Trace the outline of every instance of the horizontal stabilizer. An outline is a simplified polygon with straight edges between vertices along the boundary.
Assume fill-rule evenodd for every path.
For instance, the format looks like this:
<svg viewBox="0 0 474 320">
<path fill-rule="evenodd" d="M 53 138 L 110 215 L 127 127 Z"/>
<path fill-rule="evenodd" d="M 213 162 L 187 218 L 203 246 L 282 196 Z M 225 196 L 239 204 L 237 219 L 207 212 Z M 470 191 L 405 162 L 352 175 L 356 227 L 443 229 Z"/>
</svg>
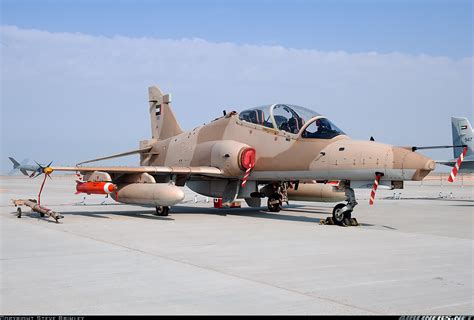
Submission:
<svg viewBox="0 0 474 320">
<path fill-rule="evenodd" d="M 438 160 L 434 162 L 436 162 L 436 163 L 449 166 L 454 166 L 454 165 L 456 161 L 454 160 L 447 160 L 449 161 L 443 160 Z"/>
</svg>

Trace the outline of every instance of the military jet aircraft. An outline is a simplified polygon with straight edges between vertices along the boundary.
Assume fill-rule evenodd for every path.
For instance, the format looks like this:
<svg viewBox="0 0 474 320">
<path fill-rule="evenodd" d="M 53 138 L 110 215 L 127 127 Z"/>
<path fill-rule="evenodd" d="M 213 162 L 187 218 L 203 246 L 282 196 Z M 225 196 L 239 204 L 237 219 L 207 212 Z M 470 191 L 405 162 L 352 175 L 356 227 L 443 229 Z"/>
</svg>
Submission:
<svg viewBox="0 0 474 320">
<path fill-rule="evenodd" d="M 337 224 L 342 224 L 349 219 L 357 203 L 353 188 L 375 183 L 395 188 L 403 188 L 403 180 L 421 180 L 435 168 L 435 161 L 404 147 L 398 147 L 373 141 L 360 141 L 351 139 L 330 120 L 314 111 L 295 105 L 279 103 L 247 109 L 239 113 L 229 112 L 207 124 L 186 132 L 181 129 L 171 108 L 170 94 L 164 94 L 156 85 L 148 89 L 152 138 L 140 142 L 139 149 L 82 162 L 73 167 L 51 167 L 44 169 L 45 173 L 56 171 L 77 171 L 84 175 L 84 180 L 92 182 L 112 182 L 117 186 L 116 191 L 110 194 L 117 202 L 147 206 L 155 206 L 158 215 L 168 215 L 169 207 L 180 202 L 185 196 L 180 187 L 186 185 L 194 191 L 205 196 L 223 199 L 224 204 L 243 198 L 250 207 L 261 207 L 261 198 L 267 198 L 268 211 L 279 212 L 283 203 L 292 198 L 316 201 L 346 199 L 347 203 L 340 203 L 334 207 L 333 217 Z M 140 154 L 140 167 L 90 167 L 83 164 L 131 154 Z M 305 185 L 299 182 L 314 180 L 320 183 Z M 337 186 L 324 183 L 333 180 L 339 181 Z"/>
</svg>

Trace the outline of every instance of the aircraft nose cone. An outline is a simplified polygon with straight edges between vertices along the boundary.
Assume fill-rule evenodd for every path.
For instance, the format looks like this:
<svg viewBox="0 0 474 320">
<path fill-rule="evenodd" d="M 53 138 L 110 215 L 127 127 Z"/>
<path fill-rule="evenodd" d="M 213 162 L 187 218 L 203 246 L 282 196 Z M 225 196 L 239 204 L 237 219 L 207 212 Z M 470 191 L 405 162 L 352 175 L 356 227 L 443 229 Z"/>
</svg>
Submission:
<svg viewBox="0 0 474 320">
<path fill-rule="evenodd" d="M 436 166 L 435 161 L 430 159 L 430 160 L 427 161 L 425 165 L 425 170 L 430 170 L 430 171 L 434 170 Z"/>
<path fill-rule="evenodd" d="M 414 173 L 412 179 L 417 181 L 421 180 L 429 174 L 436 167 L 435 162 L 431 159 L 425 156 L 415 152 L 407 151 L 406 155 L 404 158 L 402 165 L 402 169 L 407 172 L 414 169 Z"/>
<path fill-rule="evenodd" d="M 427 157 L 416 152 L 408 151 L 407 151 L 405 156 L 403 160 L 403 168 L 408 169 L 416 169 L 433 170 L 435 167 L 435 162 L 431 159 Z"/>
</svg>

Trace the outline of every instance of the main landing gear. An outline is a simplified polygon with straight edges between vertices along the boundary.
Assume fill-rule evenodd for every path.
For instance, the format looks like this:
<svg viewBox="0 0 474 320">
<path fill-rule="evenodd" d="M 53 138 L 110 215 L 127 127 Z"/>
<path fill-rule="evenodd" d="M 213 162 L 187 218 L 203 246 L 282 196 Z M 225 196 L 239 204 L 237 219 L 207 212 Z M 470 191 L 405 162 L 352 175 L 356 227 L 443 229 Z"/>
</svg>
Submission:
<svg viewBox="0 0 474 320">
<path fill-rule="evenodd" d="M 352 212 L 355 206 L 358 204 L 355 198 L 355 194 L 353 188 L 345 188 L 345 192 L 347 199 L 347 204 L 341 203 L 337 204 L 334 208 L 332 214 L 332 219 L 334 223 L 338 225 L 345 226 L 358 225 L 357 220 L 351 217 Z"/>
<path fill-rule="evenodd" d="M 264 189 L 267 189 L 267 193 L 269 188 L 273 188 L 272 192 L 268 197 L 267 206 L 269 211 L 272 212 L 277 212 L 281 211 L 283 203 L 286 202 L 288 205 L 288 199 L 287 190 L 289 186 L 287 182 L 282 182 L 284 183 L 280 183 L 266 186 Z"/>
<path fill-rule="evenodd" d="M 156 216 L 168 216 L 169 214 L 170 207 L 168 206 L 157 206 L 156 209 Z"/>
<path fill-rule="evenodd" d="M 282 198 L 279 194 L 275 193 L 268 198 L 267 205 L 269 211 L 272 212 L 277 212 L 281 211 L 282 207 Z"/>
</svg>

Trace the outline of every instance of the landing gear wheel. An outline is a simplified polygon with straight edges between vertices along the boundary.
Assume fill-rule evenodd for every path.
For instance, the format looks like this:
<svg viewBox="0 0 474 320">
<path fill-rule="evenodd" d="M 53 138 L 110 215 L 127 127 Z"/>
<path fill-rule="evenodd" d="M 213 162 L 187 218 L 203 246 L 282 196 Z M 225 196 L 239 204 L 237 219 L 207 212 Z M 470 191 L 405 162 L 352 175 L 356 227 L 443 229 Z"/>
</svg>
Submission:
<svg viewBox="0 0 474 320">
<path fill-rule="evenodd" d="M 281 211 L 282 207 L 282 203 L 281 199 L 279 195 L 275 193 L 276 194 L 272 194 L 268 199 L 267 205 L 270 212 L 277 212 Z"/>
<path fill-rule="evenodd" d="M 159 216 L 168 216 L 169 212 L 169 209 L 171 209 L 167 206 L 157 206 L 156 209 L 156 215 Z"/>
<path fill-rule="evenodd" d="M 40 217 L 45 217 L 45 214 L 44 213 L 40 213 Z"/>
<path fill-rule="evenodd" d="M 352 226 L 351 218 L 344 218 L 342 225 L 345 226 Z M 350 212 L 349 215 L 350 217 Z"/>
<path fill-rule="evenodd" d="M 17 209 L 17 217 L 20 218 L 21 218 L 22 214 L 22 210 L 19 206 Z"/>
<path fill-rule="evenodd" d="M 342 212 L 343 208 L 347 205 L 341 203 L 339 204 L 338 204 L 334 207 L 332 215 L 334 223 L 338 225 L 345 226 L 351 225 L 351 216 L 352 210 L 347 210 L 349 211 Z"/>
</svg>

